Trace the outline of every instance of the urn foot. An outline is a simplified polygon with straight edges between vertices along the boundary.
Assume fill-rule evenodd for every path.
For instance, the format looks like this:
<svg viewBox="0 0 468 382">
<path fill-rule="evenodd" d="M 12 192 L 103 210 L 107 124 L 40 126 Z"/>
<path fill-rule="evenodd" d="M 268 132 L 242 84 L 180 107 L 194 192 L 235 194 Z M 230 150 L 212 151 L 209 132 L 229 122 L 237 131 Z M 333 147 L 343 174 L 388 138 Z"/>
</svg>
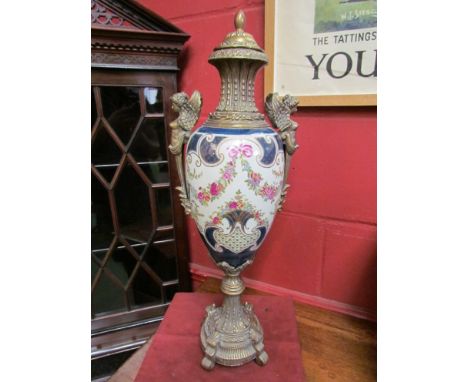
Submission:
<svg viewBox="0 0 468 382">
<path fill-rule="evenodd" d="M 202 359 L 201 364 L 202 367 L 207 370 L 211 370 L 214 368 L 215 364 L 214 360 L 210 358 L 206 355 L 204 355 L 206 356 Z"/>
<path fill-rule="evenodd" d="M 222 306 L 218 307 L 213 304 L 206 308 L 207 315 L 202 325 L 201 332 L 201 342 L 204 353 L 204 357 L 201 364 L 204 369 L 211 370 L 216 363 L 226 366 L 239 366 L 249 362 L 255 359 L 257 364 L 262 366 L 266 364 L 268 360 L 268 356 L 264 349 L 263 340 L 263 331 L 257 318 L 252 309 L 252 305 L 248 303 L 240 304 L 240 296 L 226 296 Z"/>
<path fill-rule="evenodd" d="M 268 356 L 266 352 L 264 351 L 263 351 L 257 355 L 256 359 L 256 363 L 261 366 L 264 366 L 268 361 Z"/>
</svg>

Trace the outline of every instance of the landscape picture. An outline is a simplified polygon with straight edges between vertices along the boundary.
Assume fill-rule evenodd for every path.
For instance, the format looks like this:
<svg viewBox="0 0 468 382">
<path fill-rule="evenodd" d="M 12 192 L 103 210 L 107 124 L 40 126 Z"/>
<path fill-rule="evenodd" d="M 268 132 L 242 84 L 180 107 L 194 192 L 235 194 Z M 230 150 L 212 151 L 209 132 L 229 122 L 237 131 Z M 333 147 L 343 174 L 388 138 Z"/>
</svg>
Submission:
<svg viewBox="0 0 468 382">
<path fill-rule="evenodd" d="M 377 0 L 315 0 L 315 14 L 314 33 L 319 33 L 334 32 L 367 28 L 372 28 L 377 26 Z"/>
</svg>

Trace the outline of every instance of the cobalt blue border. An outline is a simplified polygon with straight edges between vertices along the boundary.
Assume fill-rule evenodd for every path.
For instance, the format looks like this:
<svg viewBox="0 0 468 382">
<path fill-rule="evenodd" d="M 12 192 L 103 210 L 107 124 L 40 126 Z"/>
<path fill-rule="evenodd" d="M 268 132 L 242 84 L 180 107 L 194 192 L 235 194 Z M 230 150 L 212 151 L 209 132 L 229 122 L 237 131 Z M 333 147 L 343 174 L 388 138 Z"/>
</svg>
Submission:
<svg viewBox="0 0 468 382">
<path fill-rule="evenodd" d="M 233 128 L 233 129 L 202 126 L 194 133 L 208 133 L 212 134 L 235 135 L 245 135 L 262 134 L 266 134 L 273 135 L 277 134 L 276 131 L 270 128 L 266 128 L 244 129 L 239 129 Z"/>
</svg>

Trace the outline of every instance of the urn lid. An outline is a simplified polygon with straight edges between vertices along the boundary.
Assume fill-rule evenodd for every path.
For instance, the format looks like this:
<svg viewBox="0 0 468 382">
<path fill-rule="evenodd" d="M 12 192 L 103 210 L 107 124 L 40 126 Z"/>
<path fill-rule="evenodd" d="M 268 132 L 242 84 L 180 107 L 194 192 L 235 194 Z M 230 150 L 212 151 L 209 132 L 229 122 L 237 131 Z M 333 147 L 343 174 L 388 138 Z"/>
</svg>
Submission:
<svg viewBox="0 0 468 382">
<path fill-rule="evenodd" d="M 246 17 L 243 11 L 239 10 L 235 16 L 234 23 L 236 30 L 226 35 L 224 41 L 214 49 L 213 53 L 209 56 L 209 62 L 212 63 L 217 60 L 222 59 L 242 59 L 260 61 L 268 64 L 268 60 L 264 50 L 259 47 L 252 35 L 244 31 Z"/>
</svg>

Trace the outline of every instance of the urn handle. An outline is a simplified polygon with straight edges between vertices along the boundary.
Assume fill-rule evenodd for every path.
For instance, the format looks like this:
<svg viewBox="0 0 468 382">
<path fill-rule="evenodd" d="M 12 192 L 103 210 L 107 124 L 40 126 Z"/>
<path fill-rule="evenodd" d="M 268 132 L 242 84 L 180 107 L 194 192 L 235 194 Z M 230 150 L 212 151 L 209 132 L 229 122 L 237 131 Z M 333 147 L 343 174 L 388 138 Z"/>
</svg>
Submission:
<svg viewBox="0 0 468 382">
<path fill-rule="evenodd" d="M 266 97 L 265 106 L 266 112 L 270 120 L 275 128 L 279 129 L 279 134 L 285 147 L 285 161 L 283 186 L 280 200 L 278 206 L 278 211 L 281 211 L 289 186 L 286 182 L 288 175 L 292 156 L 299 146 L 296 143 L 295 135 L 298 124 L 294 121 L 290 119 L 290 115 L 297 110 L 299 102 L 296 97 L 289 95 L 279 96 L 278 93 L 271 93 Z"/>
<path fill-rule="evenodd" d="M 200 92 L 195 90 L 189 100 L 188 96 L 185 92 L 176 93 L 170 97 L 172 104 L 172 109 L 179 114 L 177 119 L 170 123 L 171 131 L 171 143 L 169 147 L 170 152 L 175 156 L 178 175 L 182 186 L 176 188 L 180 194 L 180 200 L 187 216 L 191 211 L 191 204 L 188 195 L 188 191 L 185 179 L 183 167 L 183 146 L 188 140 L 191 134 L 191 130 L 195 125 L 199 117 L 202 105 L 202 98 Z"/>
</svg>

